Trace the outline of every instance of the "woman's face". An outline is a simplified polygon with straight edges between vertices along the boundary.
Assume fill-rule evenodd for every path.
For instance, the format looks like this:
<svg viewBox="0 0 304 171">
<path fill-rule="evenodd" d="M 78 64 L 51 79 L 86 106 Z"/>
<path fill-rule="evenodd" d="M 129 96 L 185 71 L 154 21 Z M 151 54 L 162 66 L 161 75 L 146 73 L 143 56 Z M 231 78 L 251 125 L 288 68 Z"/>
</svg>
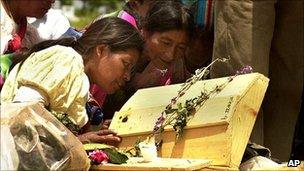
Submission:
<svg viewBox="0 0 304 171">
<path fill-rule="evenodd" d="M 55 0 L 18 0 L 20 1 L 15 1 L 19 3 L 18 5 L 19 7 L 19 11 L 22 12 L 24 16 L 31 17 L 42 18 L 47 12 L 51 7 Z"/>
<path fill-rule="evenodd" d="M 91 68 L 91 81 L 92 81 L 99 86 L 108 93 L 113 93 L 118 90 L 125 86 L 125 82 L 130 80 L 130 76 L 131 70 L 137 61 L 139 57 L 139 52 L 134 49 L 130 49 L 123 51 L 111 52 L 108 47 L 104 47 L 102 51 L 97 52 L 93 58 L 93 68 Z"/>
<path fill-rule="evenodd" d="M 188 40 L 188 36 L 186 31 L 184 30 L 169 30 L 171 31 L 159 32 L 155 32 L 151 34 L 144 32 L 144 33 L 146 40 L 144 52 L 144 55 L 149 57 L 151 61 L 158 58 L 165 66 L 171 65 L 170 64 L 176 59 L 184 56 L 187 46 Z"/>
</svg>

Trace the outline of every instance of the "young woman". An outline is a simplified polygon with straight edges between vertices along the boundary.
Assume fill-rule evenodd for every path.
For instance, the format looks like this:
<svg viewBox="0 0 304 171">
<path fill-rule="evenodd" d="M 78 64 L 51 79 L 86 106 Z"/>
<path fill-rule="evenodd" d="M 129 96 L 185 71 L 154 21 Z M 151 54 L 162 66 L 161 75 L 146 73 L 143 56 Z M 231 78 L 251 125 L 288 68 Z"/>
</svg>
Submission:
<svg viewBox="0 0 304 171">
<path fill-rule="evenodd" d="M 122 19 L 128 22 L 137 29 L 141 30 L 142 17 L 143 18 L 144 18 L 148 10 L 152 5 L 156 1 L 146 0 L 125 0 L 125 4 L 123 8 L 123 10 L 118 11 L 108 14 L 100 16 L 99 18 L 113 17 L 117 17 Z M 109 97 L 102 89 L 95 84 L 94 84 L 90 86 L 90 91 L 93 97 L 100 106 L 103 107 L 105 102 L 110 99 L 106 98 Z M 164 0 L 167 1 L 169 0 Z"/>
<path fill-rule="evenodd" d="M 15 56 L 16 62 L 20 61 L 13 69 L 10 73 L 3 87 L 1 94 L 1 103 L 21 102 L 36 101 L 41 103 L 55 115 L 67 114 L 67 118 L 76 130 L 71 131 L 80 131 L 76 128 L 81 128 L 90 123 L 90 118 L 86 112 L 86 105 L 89 95 L 89 87 L 90 83 L 96 84 L 108 93 L 113 93 L 125 85 L 125 81 L 129 81 L 131 69 L 141 54 L 143 40 L 139 32 L 124 20 L 117 18 L 105 18 L 92 23 L 85 32 L 82 37 L 77 40 L 73 38 L 68 38 L 46 41 L 38 44 L 28 51 Z M 77 135 L 82 142 L 101 142 L 116 143 L 122 140 L 111 131 L 105 130 L 94 132 L 87 132 Z"/>
</svg>

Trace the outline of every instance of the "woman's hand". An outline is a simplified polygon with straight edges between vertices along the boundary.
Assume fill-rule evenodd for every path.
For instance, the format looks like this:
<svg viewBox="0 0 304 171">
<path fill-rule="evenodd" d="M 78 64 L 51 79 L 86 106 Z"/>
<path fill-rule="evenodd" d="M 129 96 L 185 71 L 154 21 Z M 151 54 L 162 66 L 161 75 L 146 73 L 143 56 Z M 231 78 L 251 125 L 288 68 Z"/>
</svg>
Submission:
<svg viewBox="0 0 304 171">
<path fill-rule="evenodd" d="M 130 85 L 136 89 L 150 87 L 155 86 L 157 85 L 159 81 L 161 76 L 161 72 L 155 66 L 151 61 L 147 66 L 142 73 L 136 73 L 132 80 L 131 81 Z"/>
<path fill-rule="evenodd" d="M 78 134 L 78 138 L 83 144 L 88 143 L 103 143 L 108 144 L 114 146 L 116 146 L 121 142 L 122 138 L 118 136 L 117 135 L 114 131 L 110 130 L 102 130 L 94 132 L 89 132 L 79 135 Z"/>
<path fill-rule="evenodd" d="M 172 72 L 172 68 L 166 69 L 162 70 L 157 67 L 154 62 L 150 62 L 147 66 L 142 73 L 136 73 L 132 80 L 131 81 L 130 86 L 136 88 L 136 89 L 143 88 L 158 86 L 163 85 L 162 80 L 168 73 Z"/>
<path fill-rule="evenodd" d="M 106 119 L 102 124 L 102 129 L 101 127 L 102 130 L 107 129 L 108 129 L 110 125 L 112 120 L 110 119 Z"/>
</svg>

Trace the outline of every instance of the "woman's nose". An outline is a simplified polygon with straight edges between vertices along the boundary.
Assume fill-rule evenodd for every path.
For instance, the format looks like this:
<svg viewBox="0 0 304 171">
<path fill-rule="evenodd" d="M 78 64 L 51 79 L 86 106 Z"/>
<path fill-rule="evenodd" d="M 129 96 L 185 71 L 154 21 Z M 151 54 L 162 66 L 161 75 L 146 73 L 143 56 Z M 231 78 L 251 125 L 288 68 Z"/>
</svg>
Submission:
<svg viewBox="0 0 304 171">
<path fill-rule="evenodd" d="M 169 49 L 165 55 L 166 55 L 166 57 L 167 61 L 170 62 L 174 60 L 174 49 L 170 49 L 170 51 Z"/>
<path fill-rule="evenodd" d="M 131 74 L 129 73 L 131 72 L 126 72 L 124 75 L 124 80 L 126 81 L 130 81 Z"/>
</svg>

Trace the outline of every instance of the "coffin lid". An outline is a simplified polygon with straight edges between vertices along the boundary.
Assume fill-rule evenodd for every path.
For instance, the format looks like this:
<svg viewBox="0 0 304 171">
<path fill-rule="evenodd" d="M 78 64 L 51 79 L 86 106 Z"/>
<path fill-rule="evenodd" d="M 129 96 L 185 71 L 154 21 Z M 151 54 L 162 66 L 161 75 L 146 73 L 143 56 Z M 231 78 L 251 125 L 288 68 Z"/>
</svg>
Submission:
<svg viewBox="0 0 304 171">
<path fill-rule="evenodd" d="M 174 85 L 164 86 L 142 89 L 138 90 L 125 104 L 120 111 L 115 113 L 111 123 L 110 128 L 122 136 L 126 136 L 146 134 L 152 131 L 157 120 L 161 113 L 169 103 L 176 95 L 182 84 L 176 84 Z M 201 127 L 214 126 L 218 125 L 229 124 L 230 121 L 234 112 L 235 106 L 246 93 L 256 80 L 261 79 L 267 81 L 269 80 L 261 74 L 256 73 L 237 76 L 232 82 L 231 82 L 219 93 L 214 96 L 209 98 L 201 108 L 197 111 L 192 119 L 188 123 L 186 129 Z M 183 103 L 187 100 L 198 96 L 204 89 L 208 91 L 221 84 L 227 81 L 228 77 L 223 78 L 200 81 L 193 85 L 182 98 L 178 101 Z M 167 127 L 166 131 L 172 130 L 172 127 Z"/>
</svg>

